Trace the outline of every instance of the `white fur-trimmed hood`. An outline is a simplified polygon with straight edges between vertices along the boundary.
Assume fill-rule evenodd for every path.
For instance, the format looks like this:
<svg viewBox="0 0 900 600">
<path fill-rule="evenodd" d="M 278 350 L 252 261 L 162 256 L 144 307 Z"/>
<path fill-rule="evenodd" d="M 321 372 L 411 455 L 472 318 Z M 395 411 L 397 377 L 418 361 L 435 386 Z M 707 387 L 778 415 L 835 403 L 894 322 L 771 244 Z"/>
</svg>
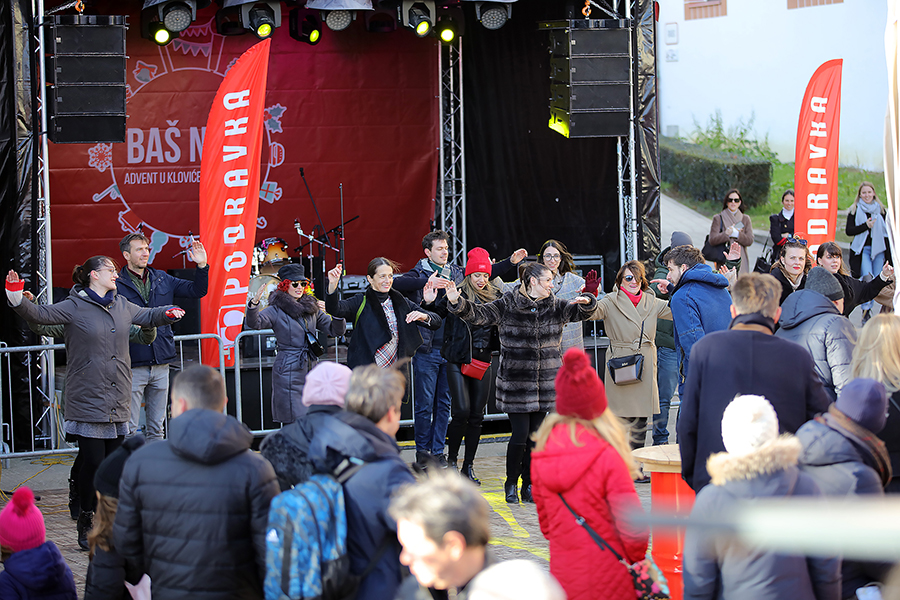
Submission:
<svg viewBox="0 0 900 600">
<path fill-rule="evenodd" d="M 776 439 L 764 445 L 754 452 L 746 455 L 733 455 L 726 452 L 722 452 L 711 455 L 707 461 L 707 470 L 711 477 L 711 484 L 716 485 L 723 485 L 727 482 L 752 479 L 761 475 L 768 475 L 797 465 L 802 446 L 799 440 L 791 434 L 784 434 Z"/>
</svg>

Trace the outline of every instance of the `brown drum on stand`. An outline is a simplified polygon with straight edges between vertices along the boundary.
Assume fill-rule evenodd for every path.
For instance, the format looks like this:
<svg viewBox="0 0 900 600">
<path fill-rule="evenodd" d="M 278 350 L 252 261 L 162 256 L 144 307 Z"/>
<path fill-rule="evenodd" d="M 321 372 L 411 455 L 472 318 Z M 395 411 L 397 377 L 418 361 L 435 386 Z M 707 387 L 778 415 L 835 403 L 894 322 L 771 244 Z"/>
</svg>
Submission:
<svg viewBox="0 0 900 600">
<path fill-rule="evenodd" d="M 261 259 L 260 274 L 274 275 L 280 267 L 289 263 L 288 246 L 284 240 L 276 237 L 264 239 L 257 247 L 266 255 Z"/>
</svg>

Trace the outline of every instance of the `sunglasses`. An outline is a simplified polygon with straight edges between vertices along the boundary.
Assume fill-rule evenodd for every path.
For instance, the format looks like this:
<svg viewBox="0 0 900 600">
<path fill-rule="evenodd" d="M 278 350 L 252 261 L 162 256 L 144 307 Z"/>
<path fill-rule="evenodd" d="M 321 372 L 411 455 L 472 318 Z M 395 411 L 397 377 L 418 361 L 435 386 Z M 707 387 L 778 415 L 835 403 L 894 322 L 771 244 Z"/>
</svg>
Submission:
<svg viewBox="0 0 900 600">
<path fill-rule="evenodd" d="M 635 277 L 632 275 L 627 275 L 622 279 L 627 282 L 631 282 L 635 281 Z"/>
<path fill-rule="evenodd" d="M 730 198 L 726 200 L 729 203 L 740 203 L 742 199 L 738 198 Z"/>
<path fill-rule="evenodd" d="M 791 237 L 786 238 L 786 243 L 796 243 L 801 245 L 806 246 L 808 245 L 808 241 L 803 239 Z"/>
<path fill-rule="evenodd" d="M 297 288 L 300 287 L 305 287 L 309 285 L 309 281 L 291 281 L 291 287 Z"/>
</svg>

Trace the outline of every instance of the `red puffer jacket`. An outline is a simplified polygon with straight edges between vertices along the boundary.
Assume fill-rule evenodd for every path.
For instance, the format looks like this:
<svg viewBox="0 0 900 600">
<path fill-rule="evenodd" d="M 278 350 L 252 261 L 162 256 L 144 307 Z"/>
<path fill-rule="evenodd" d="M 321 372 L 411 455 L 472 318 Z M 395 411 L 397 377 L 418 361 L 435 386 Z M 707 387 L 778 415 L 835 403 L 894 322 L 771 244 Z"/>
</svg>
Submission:
<svg viewBox="0 0 900 600">
<path fill-rule="evenodd" d="M 575 429 L 579 445 L 572 443 L 568 424 L 560 424 L 553 429 L 544 450 L 533 454 L 531 467 L 534 496 L 542 532 L 549 541 L 551 574 L 560 582 L 570 600 L 635 600 L 633 582 L 626 569 L 612 553 L 597 546 L 584 528 L 578 525 L 557 494 L 562 493 L 568 503 L 605 540 L 630 564 L 644 557 L 648 544 L 648 530 L 627 525 L 622 518 L 628 511 L 639 510 L 641 505 L 624 461 L 610 444 L 581 425 Z"/>
</svg>

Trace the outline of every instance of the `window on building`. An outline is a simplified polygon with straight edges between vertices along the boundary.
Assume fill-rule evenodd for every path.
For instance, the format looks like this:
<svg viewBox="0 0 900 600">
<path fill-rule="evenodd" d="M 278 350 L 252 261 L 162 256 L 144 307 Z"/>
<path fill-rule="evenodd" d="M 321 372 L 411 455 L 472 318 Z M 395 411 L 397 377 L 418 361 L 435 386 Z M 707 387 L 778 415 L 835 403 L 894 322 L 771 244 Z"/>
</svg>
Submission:
<svg viewBox="0 0 900 600">
<path fill-rule="evenodd" d="M 787 9 L 793 9 L 834 4 L 843 3 L 843 0 L 787 0 Z"/>
<path fill-rule="evenodd" d="M 727 15 L 727 4 L 726 0 L 685 0 L 685 20 L 719 17 Z"/>
</svg>

